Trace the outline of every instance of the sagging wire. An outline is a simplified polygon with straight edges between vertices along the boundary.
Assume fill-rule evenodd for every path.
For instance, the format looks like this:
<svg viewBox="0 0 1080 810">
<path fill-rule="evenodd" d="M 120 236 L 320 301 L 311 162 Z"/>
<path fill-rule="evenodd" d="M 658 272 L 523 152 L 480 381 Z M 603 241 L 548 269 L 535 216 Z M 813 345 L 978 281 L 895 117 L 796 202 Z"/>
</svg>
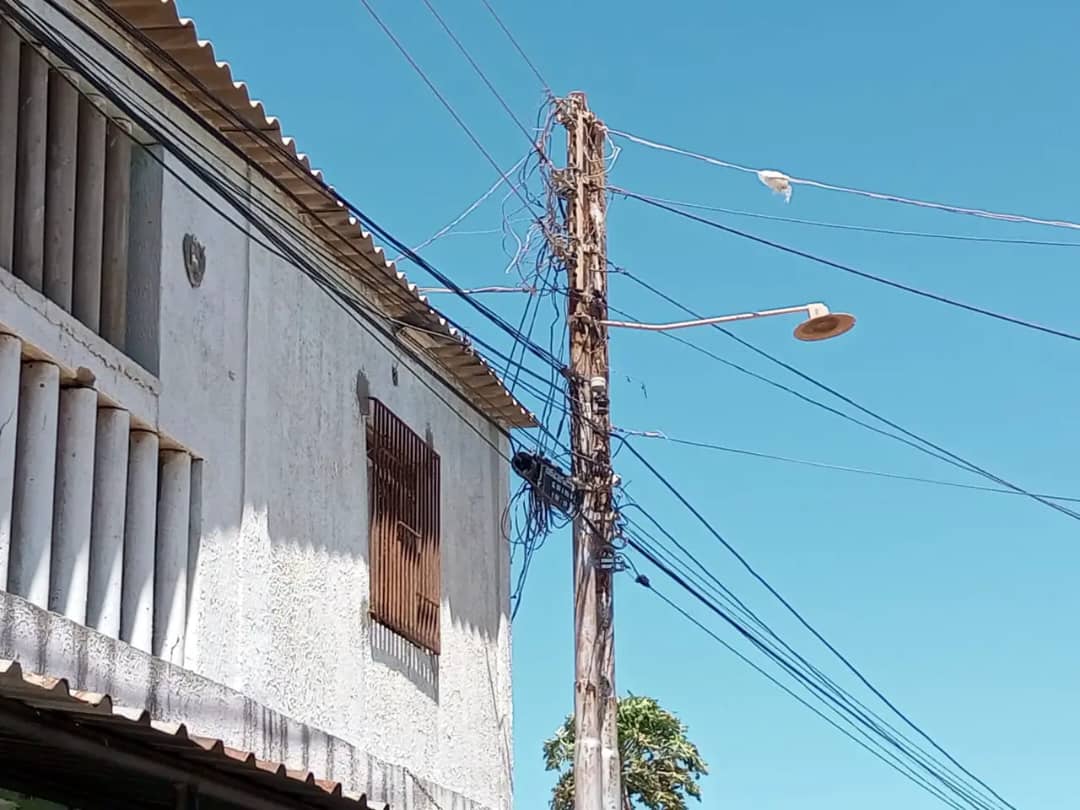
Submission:
<svg viewBox="0 0 1080 810">
<path fill-rule="evenodd" d="M 566 527 L 571 522 L 570 518 L 563 516 L 544 500 L 528 482 L 523 482 L 508 503 L 504 515 L 505 536 L 510 545 L 510 565 L 518 564 L 518 571 L 513 589 L 510 596 L 512 622 L 515 618 L 523 602 L 523 595 L 534 556 L 544 545 L 551 534 Z"/>
</svg>

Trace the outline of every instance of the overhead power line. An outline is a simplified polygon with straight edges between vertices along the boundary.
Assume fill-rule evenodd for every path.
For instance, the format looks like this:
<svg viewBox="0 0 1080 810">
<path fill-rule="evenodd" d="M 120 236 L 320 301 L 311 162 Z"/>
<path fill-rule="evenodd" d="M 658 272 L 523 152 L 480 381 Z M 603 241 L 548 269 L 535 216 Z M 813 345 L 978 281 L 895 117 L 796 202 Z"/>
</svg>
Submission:
<svg viewBox="0 0 1080 810">
<path fill-rule="evenodd" d="M 513 121 L 542 160 L 551 163 L 548 157 L 544 152 L 542 146 L 528 130 L 463 43 L 436 8 L 431 0 L 421 0 L 473 69 L 507 114 Z"/>
<path fill-rule="evenodd" d="M 645 545 L 677 570 L 697 588 L 702 588 L 725 605 L 734 617 L 744 616 L 747 624 L 760 629 L 766 637 L 753 638 L 757 631 L 750 628 L 746 637 L 780 665 L 814 695 L 828 703 L 864 736 L 872 735 L 911 759 L 950 790 L 956 789 L 965 799 L 975 798 L 975 807 L 991 807 L 992 803 L 961 776 L 842 687 L 797 651 L 740 600 L 668 530 L 647 509 L 632 501 L 629 505 L 636 508 L 679 550 L 684 560 L 674 553 L 664 549 L 663 544 L 630 519 L 626 524 L 634 529 L 633 535 L 628 535 L 631 547 L 638 548 L 635 542 Z M 702 599 L 701 592 L 692 592 L 695 598 Z M 643 540 L 641 534 L 648 538 L 648 544 Z"/>
<path fill-rule="evenodd" d="M 816 468 L 895 480 L 1005 495 L 1018 496 L 1024 494 L 1013 490 L 910 475 L 836 464 L 781 455 L 722 445 L 709 442 L 673 437 L 658 431 L 638 431 L 618 430 L 620 434 L 652 439 L 657 439 L 680 445 L 719 452 Z M 1080 503 L 1080 497 L 1074 497 L 1043 494 L 1039 497 L 1062 502 Z"/>
<path fill-rule="evenodd" d="M 711 600 L 715 598 L 728 607 L 733 617 L 745 616 L 747 637 L 762 651 L 779 664 L 813 695 L 829 705 L 869 742 L 883 743 L 897 752 L 885 751 L 888 757 L 895 760 L 897 754 L 907 757 L 950 790 L 955 790 L 966 799 L 974 798 L 977 807 L 988 807 L 993 804 L 964 778 L 845 689 L 807 659 L 725 587 L 718 577 L 695 557 L 651 514 L 637 503 L 631 503 L 680 551 L 685 559 L 664 548 L 663 544 L 633 521 L 626 521 L 634 530 L 628 542 L 635 550 L 643 545 L 660 557 L 698 589 L 703 589 Z M 695 598 L 702 599 L 701 591 L 692 591 Z M 755 627 L 760 629 L 765 636 L 757 637 Z"/>
<path fill-rule="evenodd" d="M 488 150 L 434 82 L 427 74 L 392 30 L 383 20 L 368 0 L 360 0 L 362 5 L 436 97 L 469 139 L 496 171 L 502 179 L 514 192 L 526 208 L 532 210 L 532 204 L 518 188 L 512 183 Z"/>
<path fill-rule="evenodd" d="M 634 447 L 632 442 L 626 441 L 625 446 L 638 460 L 738 562 L 745 570 L 775 598 L 796 620 L 834 655 L 856 678 L 909 727 L 929 743 L 950 762 L 1008 806 L 1013 807 L 985 783 L 968 770 L 931 736 L 902 711 L 879 689 L 837 648 L 831 643 L 773 586 L 764 578 L 734 546 L 721 535 L 695 506 L 653 465 Z"/>
<path fill-rule="evenodd" d="M 711 326 L 739 344 L 859 411 L 903 435 L 899 436 L 872 426 L 868 428 L 913 447 L 918 450 L 1026 496 L 1073 519 L 1080 520 L 1080 513 L 1030 491 L 1003 478 L 863 405 L 853 398 L 826 384 L 746 340 L 718 323 Z M 705 317 L 624 268 L 619 267 L 620 274 L 695 318 Z M 849 421 L 866 426 L 862 421 L 793 390 L 787 389 L 801 399 L 838 414 Z M 688 344 L 728 365 L 737 366 L 693 344 Z M 781 388 L 785 387 L 749 371 L 753 375 Z"/>
<path fill-rule="evenodd" d="M 359 0 L 370 15 L 473 143 L 522 203 L 525 209 L 535 213 L 534 201 L 530 201 L 520 188 L 512 184 L 509 179 L 487 149 L 457 111 L 376 11 L 369 0 Z M 531 331 L 527 334 L 522 331 L 530 309 L 534 302 L 530 299 L 526 303 L 520 325 L 516 328 L 485 305 L 478 305 L 475 298 L 463 296 L 475 308 L 479 308 L 504 331 L 515 336 L 515 346 L 511 353 L 512 357 L 518 344 L 549 364 L 558 365 L 559 361 L 549 349 L 542 348 L 531 339 Z M 504 105 L 513 118 L 518 121 L 512 112 L 461 43 L 430 4 L 430 9 L 473 66 Z M 414 262 L 427 269 L 423 260 L 406 246 L 378 229 L 369 221 L 370 226 Z M 545 211 L 534 215 L 534 220 L 550 242 L 552 235 L 549 225 L 544 221 Z M 530 138 L 530 142 L 543 161 L 550 163 L 539 144 Z M 446 286 L 455 287 L 448 279 L 440 278 Z"/>
<path fill-rule="evenodd" d="M 484 6 L 538 80 L 543 87 L 549 99 L 554 99 L 555 95 L 550 86 L 534 62 L 527 54 L 514 35 L 488 0 L 481 0 Z"/>
<path fill-rule="evenodd" d="M 741 652 L 685 609 L 656 588 L 648 579 L 638 576 L 635 581 L 663 602 L 682 617 L 779 689 L 852 741 L 891 768 L 955 810 L 963 810 L 963 805 L 948 797 L 938 788 L 887 757 L 882 751 L 857 736 L 808 700 L 797 693 L 768 671 Z M 645 552 L 640 552 L 644 558 L 651 560 Z"/>
<path fill-rule="evenodd" d="M 622 131 L 609 128 L 608 134 L 624 138 L 640 145 L 702 161 L 719 167 L 756 175 L 760 180 L 775 189 L 787 187 L 789 196 L 791 186 L 800 185 L 861 196 L 878 200 L 1000 221 L 1031 224 L 1070 229 L 1080 229 L 1080 223 L 1063 220 L 1053 220 L 965 207 L 864 190 L 792 176 L 773 170 L 753 168 L 647 139 Z"/>
<path fill-rule="evenodd" d="M 733 370 L 792 396 L 805 403 L 825 411 L 860 427 L 906 445 L 924 454 L 956 467 L 967 472 L 971 472 L 968 467 L 942 454 L 936 452 L 909 438 L 897 434 L 854 416 L 763 374 L 759 373 L 720 355 L 697 343 L 670 332 L 662 332 L 662 336 L 681 344 Z M 656 290 L 624 269 L 619 267 L 620 272 L 632 280 L 651 290 Z M 635 317 L 621 309 L 611 306 L 609 311 L 628 318 Z M 734 336 L 726 330 L 722 330 L 726 335 Z"/>
<path fill-rule="evenodd" d="M 282 165 L 300 173 L 308 172 L 287 155 L 269 134 L 251 124 L 226 104 L 196 76 L 192 74 L 169 53 L 145 33 L 109 6 L 88 5 L 84 2 L 79 5 L 104 21 L 111 22 L 185 75 L 225 117 L 234 122 L 238 128 L 271 147 L 270 154 L 279 155 Z M 246 163 L 251 163 L 241 149 L 175 93 L 147 72 L 127 54 L 118 49 L 88 23 L 84 17 L 74 13 L 56 0 L 46 0 L 49 5 L 116 58 L 162 96 L 187 114 L 193 121 Z M 337 191 L 325 185 L 325 191 L 370 230 L 390 245 L 409 256 L 412 261 L 447 287 L 460 292 L 459 285 L 409 248 Z M 460 298 L 510 336 L 522 339 L 510 323 L 472 296 L 458 294 Z M 523 341 L 528 350 L 549 365 L 558 362 L 552 353 L 532 341 Z M 300 207 L 321 222 L 320 217 L 294 195 L 290 195 Z M 270 181 L 276 183 L 277 179 L 256 164 L 256 169 Z M 446 317 L 446 321 L 467 334 L 466 330 Z"/>
<path fill-rule="evenodd" d="M 667 604 L 767 679 L 883 762 L 951 807 L 990 810 L 1012 806 L 1007 802 L 991 798 L 992 791 L 981 789 L 958 774 L 927 751 L 900 733 L 826 676 L 766 627 L 766 632 L 780 643 L 781 649 L 726 611 L 676 569 L 678 565 L 654 545 L 630 538 L 628 545 L 667 577 L 722 620 L 741 637 L 775 664 L 809 695 L 809 699 L 803 698 L 758 664 L 739 651 L 670 598 L 660 594 L 646 576 L 637 575 L 636 582 L 659 596 Z M 817 707 L 814 702 L 821 703 L 834 717 Z M 834 716 L 851 728 L 840 725 Z"/>
<path fill-rule="evenodd" d="M 702 210 L 736 216 L 776 222 L 855 232 L 904 237 L 1006 245 L 1080 248 L 1080 242 L 1009 238 L 988 237 L 965 234 L 917 231 L 868 226 L 806 219 L 774 215 L 751 211 L 677 200 L 638 193 L 638 197 L 683 208 Z M 616 188 L 611 189 L 617 193 L 623 190 Z"/>
<path fill-rule="evenodd" d="M 945 296 L 918 288 L 844 264 L 740 230 L 627 190 L 612 187 L 611 191 L 676 215 L 748 240 L 887 286 L 934 301 L 1017 326 L 1074 341 L 1080 341 L 1080 335 L 1057 329 L 973 305 Z"/>
<path fill-rule="evenodd" d="M 505 180 L 501 177 L 476 200 L 468 206 L 452 220 L 422 242 L 411 248 L 412 252 L 418 252 L 452 231 L 497 191 L 504 184 Z M 521 168 L 529 158 L 530 152 L 523 157 L 504 173 L 509 175 Z M 408 258 L 406 254 L 400 254 L 393 261 L 396 263 Z"/>
<path fill-rule="evenodd" d="M 169 163 L 152 151 L 146 152 L 168 174 L 232 226 L 274 255 L 292 265 L 307 276 L 381 345 L 393 354 L 406 353 L 429 373 L 436 373 L 425 360 L 395 339 L 391 330 L 383 325 L 397 322 L 374 309 L 350 290 L 332 267 L 335 260 L 322 244 L 317 244 L 299 230 L 295 223 L 259 199 L 250 197 L 245 173 L 198 155 L 204 148 L 199 140 L 189 135 L 100 60 L 71 38 L 60 39 L 37 13 L 7 0 L 0 0 L 0 4 L 34 37 L 90 81 L 130 120 L 134 121 L 219 197 L 240 214 L 244 221 L 254 226 L 254 232 L 231 216 Z M 405 364 L 421 384 L 456 412 L 447 399 L 421 374 Z M 507 455 L 469 420 L 462 417 L 468 426 L 502 455 Z M 305 252 L 329 263 L 319 268 Z M 222 174 L 225 168 L 237 174 L 237 180 L 230 180 Z M 151 77 L 134 66 L 135 74 L 149 81 Z M 443 333 L 432 333 L 446 340 L 454 340 Z M 178 138 L 189 140 L 190 146 L 183 147 Z"/>
<path fill-rule="evenodd" d="M 438 294 L 449 293 L 470 295 L 483 294 L 510 293 L 524 293 L 532 295 L 536 295 L 538 291 L 535 287 L 523 286 L 500 286 L 496 285 L 483 287 L 464 289 L 459 292 L 448 288 L 424 287 L 420 287 L 416 290 L 423 294 Z"/>
<path fill-rule="evenodd" d="M 314 275 L 319 277 L 316 283 L 326 283 L 327 279 L 321 277 L 318 271 L 308 259 L 296 252 L 295 248 L 279 235 L 275 235 L 275 229 L 272 225 L 260 220 L 257 224 L 264 237 L 274 245 L 301 268 L 305 268 L 309 271 L 314 270 Z M 177 158 L 217 193 L 223 195 L 232 205 L 243 205 L 242 201 L 238 201 L 234 195 L 237 190 L 235 186 L 229 184 L 197 164 L 186 154 Z M 358 302 L 346 298 L 347 294 L 339 288 L 329 287 L 339 305 L 351 308 L 360 306 Z M 149 133 L 160 140 L 167 141 L 168 132 L 163 130 L 159 122 L 156 132 Z M 116 103 L 117 98 L 123 101 L 123 97 L 113 95 L 109 97 Z M 133 116 L 142 124 L 144 119 Z M 131 112 L 130 102 L 125 110 Z M 252 211 L 247 209 L 248 216 L 252 216 Z M 6 6 L 6 0 L 0 0 Z M 142 110 L 144 116 L 147 110 Z M 506 454 L 500 453 L 504 458 Z M 176 144 L 171 144 L 174 149 Z"/>
</svg>

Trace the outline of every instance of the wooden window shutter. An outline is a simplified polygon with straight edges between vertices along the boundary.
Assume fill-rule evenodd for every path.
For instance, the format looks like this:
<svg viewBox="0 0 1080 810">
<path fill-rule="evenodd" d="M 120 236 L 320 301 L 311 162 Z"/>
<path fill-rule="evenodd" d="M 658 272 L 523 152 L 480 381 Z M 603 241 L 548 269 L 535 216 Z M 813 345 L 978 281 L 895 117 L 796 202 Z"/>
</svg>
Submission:
<svg viewBox="0 0 1080 810">
<path fill-rule="evenodd" d="M 369 465 L 371 592 L 371 610 L 373 618 L 415 644 L 435 654 L 440 653 L 440 605 L 441 583 L 440 544 L 440 458 L 430 446 L 377 399 L 371 399 L 367 428 L 367 450 Z"/>
</svg>

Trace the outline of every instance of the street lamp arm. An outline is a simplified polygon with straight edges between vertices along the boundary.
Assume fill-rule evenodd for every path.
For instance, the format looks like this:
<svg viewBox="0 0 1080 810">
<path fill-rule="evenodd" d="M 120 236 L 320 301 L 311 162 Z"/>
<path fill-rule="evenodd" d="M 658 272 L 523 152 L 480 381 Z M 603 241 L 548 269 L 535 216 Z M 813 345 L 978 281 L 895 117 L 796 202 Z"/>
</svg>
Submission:
<svg viewBox="0 0 1080 810">
<path fill-rule="evenodd" d="M 829 314 L 828 308 L 823 303 L 813 303 L 797 306 L 727 315 L 687 321 L 657 324 L 608 320 L 598 322 L 606 327 L 636 329 L 648 331 L 665 331 L 693 327 L 710 325 L 775 316 L 805 313 L 811 318 L 824 316 Z"/>
</svg>

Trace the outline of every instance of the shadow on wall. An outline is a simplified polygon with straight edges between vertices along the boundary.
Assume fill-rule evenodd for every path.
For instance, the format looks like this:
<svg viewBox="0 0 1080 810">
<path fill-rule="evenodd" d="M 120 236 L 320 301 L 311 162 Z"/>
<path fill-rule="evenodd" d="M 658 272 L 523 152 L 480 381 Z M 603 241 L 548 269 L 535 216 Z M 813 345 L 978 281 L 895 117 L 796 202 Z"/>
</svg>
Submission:
<svg viewBox="0 0 1080 810">
<path fill-rule="evenodd" d="M 371 629 L 371 644 L 373 660 L 386 666 L 408 678 L 423 694 L 434 701 L 438 701 L 439 687 L 439 657 L 411 643 L 390 629 L 372 619 L 370 623 Z"/>
<path fill-rule="evenodd" d="M 367 457 L 360 405 L 353 396 L 353 407 L 311 413 L 298 408 L 278 409 L 275 441 L 254 441 L 248 428 L 245 506 L 224 509 L 217 476 L 226 473 L 211 459 L 200 473 L 203 503 L 193 507 L 193 515 L 206 514 L 204 524 L 193 528 L 189 551 L 190 577 L 203 583 L 189 592 L 189 612 L 202 612 L 202 626 L 216 621 L 207 611 L 238 609 L 251 626 L 220 629 L 226 641 L 237 633 L 273 640 L 275 650 L 281 648 L 285 636 L 306 624 L 330 620 L 338 629 L 335 643 L 350 643 L 341 611 L 352 617 L 357 632 L 369 637 L 371 659 L 408 679 L 425 697 L 438 702 L 440 682 L 439 658 L 370 618 L 369 595 L 361 590 L 371 563 L 368 532 Z M 456 425 L 453 431 L 434 430 L 432 438 L 447 470 L 441 486 L 441 609 L 455 627 L 494 646 L 509 622 L 506 579 L 509 550 L 501 531 L 502 509 L 499 505 L 509 484 L 500 480 L 501 459 L 492 448 L 476 449 L 477 438 L 456 436 L 464 429 Z M 250 377 L 248 403 L 279 399 L 278 378 Z M 484 469 L 470 486 L 458 483 L 472 465 Z M 216 500 L 212 514 L 239 517 L 238 522 L 215 520 L 200 507 Z M 323 391 L 338 386 L 333 377 L 322 380 Z M 254 507 L 253 498 L 270 493 L 274 496 Z M 492 700 L 498 703 L 496 682 L 492 681 Z M 428 426 L 413 425 L 422 436 Z M 491 427 L 493 442 L 500 435 Z M 341 379 L 342 388 L 353 381 Z"/>
<path fill-rule="evenodd" d="M 333 729 L 339 721 L 321 716 L 309 697 L 325 687 L 346 698 L 360 687 L 348 686 L 348 666 L 363 665 L 357 655 L 366 635 L 372 660 L 405 678 L 429 701 L 447 700 L 449 666 L 440 674 L 440 660 L 369 618 L 366 587 L 370 566 L 366 430 L 356 375 L 364 363 L 372 395 L 398 411 L 413 432 L 430 438 L 442 461 L 441 501 L 441 607 L 443 628 L 470 639 L 466 649 L 489 648 L 491 705 L 482 707 L 503 722 L 509 677 L 498 643 L 508 638 L 508 546 L 500 526 L 509 484 L 503 477 L 507 467 L 496 448 L 505 442 L 500 433 L 445 388 L 440 392 L 461 416 L 438 404 L 430 390 L 406 370 L 395 376 L 392 361 L 351 319 L 327 308 L 323 292 L 301 273 L 256 255 L 251 261 L 248 311 L 236 313 L 248 333 L 229 364 L 219 369 L 223 416 L 218 453 L 206 454 L 202 543 L 193 542 L 190 556 L 200 582 L 190 604 L 197 617 L 196 659 L 230 683 L 251 684 L 251 678 L 265 678 L 258 688 L 294 711 L 312 712 Z M 196 345 L 212 345 L 219 321 L 208 317 L 195 323 Z M 455 666 L 481 682 L 486 678 L 482 658 Z M 223 660 L 218 650 L 248 652 L 258 661 Z M 191 295 L 207 296 L 216 278 L 209 271 L 200 291 Z M 483 440 L 462 418 L 483 432 Z"/>
</svg>

